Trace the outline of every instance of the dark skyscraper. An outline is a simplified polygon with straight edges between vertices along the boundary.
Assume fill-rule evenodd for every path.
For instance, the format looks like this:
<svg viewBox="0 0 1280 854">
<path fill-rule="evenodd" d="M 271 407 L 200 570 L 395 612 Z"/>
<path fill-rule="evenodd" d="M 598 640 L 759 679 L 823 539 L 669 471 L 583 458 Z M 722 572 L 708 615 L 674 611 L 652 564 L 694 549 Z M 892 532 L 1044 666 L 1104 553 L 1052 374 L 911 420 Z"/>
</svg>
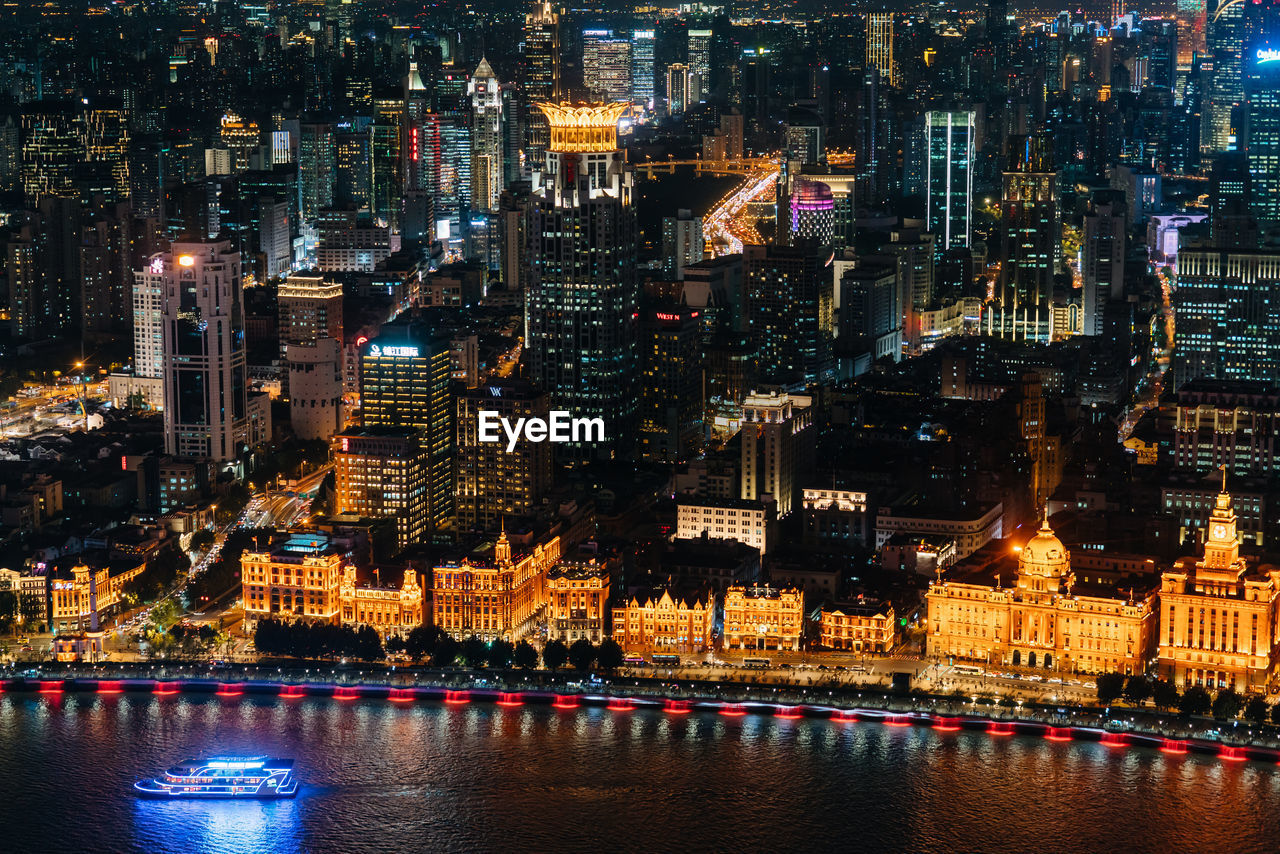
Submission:
<svg viewBox="0 0 1280 854">
<path fill-rule="evenodd" d="M 635 265 L 637 232 L 632 196 L 633 173 L 617 143 L 617 121 L 627 104 L 577 106 L 540 105 L 550 127 L 550 149 L 535 176 L 527 226 L 528 254 L 531 264 L 526 313 L 526 348 L 531 375 L 551 396 L 552 408 L 568 409 L 574 418 L 604 418 L 607 441 L 589 446 L 573 446 L 567 456 L 574 459 L 617 457 L 631 451 L 635 434 L 637 361 L 636 338 L 638 291 Z"/>
</svg>

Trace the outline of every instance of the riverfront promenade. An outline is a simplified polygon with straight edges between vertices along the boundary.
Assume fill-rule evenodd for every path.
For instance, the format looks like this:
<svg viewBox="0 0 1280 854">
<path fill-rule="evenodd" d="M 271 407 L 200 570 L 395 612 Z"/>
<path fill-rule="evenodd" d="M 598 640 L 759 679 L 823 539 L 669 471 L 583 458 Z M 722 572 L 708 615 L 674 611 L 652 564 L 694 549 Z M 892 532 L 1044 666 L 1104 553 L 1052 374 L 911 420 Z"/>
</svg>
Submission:
<svg viewBox="0 0 1280 854">
<path fill-rule="evenodd" d="M 620 711 L 649 708 L 675 714 L 698 712 L 736 715 L 876 721 L 891 726 L 929 726 L 941 731 L 984 730 L 994 736 L 1039 735 L 1051 740 L 1091 740 L 1117 747 L 1153 747 L 1169 753 L 1194 752 L 1217 755 L 1228 761 L 1280 761 L 1280 733 L 1273 727 L 1179 715 L 1147 708 L 1011 701 L 973 695 L 939 694 L 863 686 L 750 684 L 557 671 L 353 667 L 323 663 L 291 664 L 209 667 L 182 663 L 118 664 L 55 664 L 0 671 L 0 690 L 7 694 L 91 694 L 214 695 L 228 699 L 242 697 L 281 698 L 328 697 L 338 700 L 384 700 L 396 702 L 493 703 L 501 706 L 548 705 L 562 709 L 597 706 Z"/>
</svg>

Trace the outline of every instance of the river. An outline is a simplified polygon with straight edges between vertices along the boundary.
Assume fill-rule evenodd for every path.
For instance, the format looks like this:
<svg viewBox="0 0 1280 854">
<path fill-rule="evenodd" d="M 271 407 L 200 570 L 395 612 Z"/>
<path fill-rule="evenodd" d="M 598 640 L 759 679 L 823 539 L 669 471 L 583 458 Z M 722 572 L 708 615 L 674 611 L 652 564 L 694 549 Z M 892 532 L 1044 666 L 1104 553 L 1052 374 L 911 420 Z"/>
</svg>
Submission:
<svg viewBox="0 0 1280 854">
<path fill-rule="evenodd" d="M 825 720 L 582 709 L 301 698 L 187 696 L 5 694 L 0 700 L 0 849 L 9 852 L 158 852 L 639 851 L 1026 851 L 1085 852 L 1274 851 L 1280 848 L 1280 770 L 1268 765 L 1083 742 L 1053 743 L 1039 738 Z M 293 757 L 303 786 L 297 800 L 274 802 L 159 802 L 134 799 L 131 784 L 185 758 L 240 752 Z"/>
</svg>

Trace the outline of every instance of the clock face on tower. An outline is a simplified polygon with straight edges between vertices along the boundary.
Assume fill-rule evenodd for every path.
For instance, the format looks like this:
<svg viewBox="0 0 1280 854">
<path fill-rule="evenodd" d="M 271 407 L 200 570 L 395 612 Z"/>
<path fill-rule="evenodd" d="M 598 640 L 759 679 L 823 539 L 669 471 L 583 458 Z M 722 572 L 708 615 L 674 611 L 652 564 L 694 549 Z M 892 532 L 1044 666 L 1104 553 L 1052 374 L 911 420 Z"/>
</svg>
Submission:
<svg viewBox="0 0 1280 854">
<path fill-rule="evenodd" d="M 1212 536 L 1216 539 L 1223 539 L 1226 535 L 1226 527 L 1221 524 L 1213 525 L 1212 532 Z"/>
</svg>

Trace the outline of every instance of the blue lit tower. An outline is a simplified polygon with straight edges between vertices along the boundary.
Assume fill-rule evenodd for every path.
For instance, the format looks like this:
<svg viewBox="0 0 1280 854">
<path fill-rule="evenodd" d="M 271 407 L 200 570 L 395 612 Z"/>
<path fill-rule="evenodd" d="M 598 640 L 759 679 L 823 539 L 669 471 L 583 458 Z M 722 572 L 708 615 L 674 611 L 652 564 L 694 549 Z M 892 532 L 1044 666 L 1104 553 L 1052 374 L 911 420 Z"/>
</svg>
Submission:
<svg viewBox="0 0 1280 854">
<path fill-rule="evenodd" d="M 1272 3 L 1270 19 L 1262 16 L 1263 9 L 1249 10 L 1259 17 L 1254 26 L 1256 32 L 1246 48 L 1244 59 L 1245 74 L 1246 121 L 1245 150 L 1252 183 L 1251 208 L 1262 231 L 1280 226 L 1280 32 L 1275 20 L 1279 9 Z"/>
<path fill-rule="evenodd" d="M 970 236 L 975 136 L 975 114 L 970 111 L 929 111 L 925 116 L 927 227 L 936 237 L 936 248 L 939 253 L 970 246 Z"/>
<path fill-rule="evenodd" d="M 637 388 L 636 330 L 639 294 L 635 267 L 637 231 L 632 195 L 633 173 L 617 143 L 617 123 L 629 103 L 574 105 L 538 103 L 551 132 L 545 161 L 536 167 L 528 213 L 527 233 L 530 274 L 526 305 L 526 357 L 532 378 L 550 395 L 552 409 L 568 410 L 574 418 L 604 418 L 606 441 L 589 446 L 559 445 L 562 459 L 571 462 L 616 458 L 631 452 L 635 445 Z"/>
</svg>

